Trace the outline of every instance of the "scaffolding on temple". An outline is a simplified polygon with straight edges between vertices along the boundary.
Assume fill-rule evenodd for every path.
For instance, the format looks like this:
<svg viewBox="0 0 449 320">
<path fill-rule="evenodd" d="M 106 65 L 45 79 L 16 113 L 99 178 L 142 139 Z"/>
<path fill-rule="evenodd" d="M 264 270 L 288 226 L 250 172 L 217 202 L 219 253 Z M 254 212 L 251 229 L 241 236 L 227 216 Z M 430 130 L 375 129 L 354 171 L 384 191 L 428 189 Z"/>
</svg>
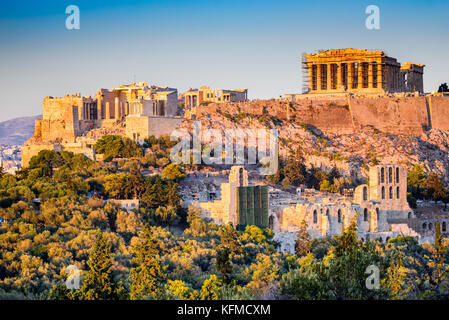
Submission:
<svg viewBox="0 0 449 320">
<path fill-rule="evenodd" d="M 309 68 L 307 64 L 307 60 L 305 51 L 302 55 L 301 67 L 302 71 L 302 93 L 304 94 L 309 92 Z"/>
</svg>

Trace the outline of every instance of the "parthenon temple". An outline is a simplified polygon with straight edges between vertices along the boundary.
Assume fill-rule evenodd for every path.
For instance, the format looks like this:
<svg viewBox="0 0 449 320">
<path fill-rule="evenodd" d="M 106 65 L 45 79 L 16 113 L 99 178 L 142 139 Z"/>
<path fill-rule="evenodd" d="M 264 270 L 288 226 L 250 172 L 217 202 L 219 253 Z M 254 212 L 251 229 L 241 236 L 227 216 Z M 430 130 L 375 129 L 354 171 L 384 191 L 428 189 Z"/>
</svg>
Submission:
<svg viewBox="0 0 449 320">
<path fill-rule="evenodd" d="M 303 55 L 303 67 L 305 86 L 305 93 L 331 93 L 346 92 L 376 94 L 381 94 L 397 92 L 423 92 L 423 73 L 424 65 L 410 62 L 406 62 L 403 66 L 394 58 L 388 56 L 382 51 L 369 51 L 364 49 L 360 49 L 346 48 L 348 49 L 325 50 L 310 54 Z"/>
</svg>

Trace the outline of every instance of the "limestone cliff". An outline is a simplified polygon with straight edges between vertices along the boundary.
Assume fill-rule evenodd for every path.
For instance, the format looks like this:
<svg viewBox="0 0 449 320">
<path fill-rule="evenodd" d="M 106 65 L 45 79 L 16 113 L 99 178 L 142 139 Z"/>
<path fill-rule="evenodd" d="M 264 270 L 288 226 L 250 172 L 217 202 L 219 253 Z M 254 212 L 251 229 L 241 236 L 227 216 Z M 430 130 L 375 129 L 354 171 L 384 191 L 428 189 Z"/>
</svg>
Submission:
<svg viewBox="0 0 449 320">
<path fill-rule="evenodd" d="M 187 112 L 186 117 L 190 119 L 183 123 L 183 128 L 190 128 L 194 120 L 201 121 L 202 127 L 223 130 L 229 128 L 262 128 L 266 127 L 277 128 L 279 132 L 280 155 L 287 155 L 289 149 L 300 147 L 304 152 L 307 164 L 327 168 L 335 165 L 348 175 L 367 176 L 366 165 L 394 163 L 409 165 L 422 163 L 428 171 L 444 174 L 446 182 L 449 182 L 449 97 L 427 97 L 389 97 L 367 98 L 305 99 L 295 103 L 275 100 L 257 100 L 249 102 L 218 104 L 212 104 L 201 106 Z"/>
</svg>

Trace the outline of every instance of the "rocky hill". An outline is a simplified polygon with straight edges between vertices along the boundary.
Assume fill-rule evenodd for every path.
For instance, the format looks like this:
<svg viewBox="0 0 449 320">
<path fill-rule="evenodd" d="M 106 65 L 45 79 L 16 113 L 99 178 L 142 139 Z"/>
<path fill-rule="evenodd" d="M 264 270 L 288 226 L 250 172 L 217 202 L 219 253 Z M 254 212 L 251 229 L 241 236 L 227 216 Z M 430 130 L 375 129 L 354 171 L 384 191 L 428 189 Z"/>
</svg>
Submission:
<svg viewBox="0 0 449 320">
<path fill-rule="evenodd" d="M 200 120 L 203 129 L 208 128 L 220 130 L 224 136 L 224 129 L 275 127 L 279 132 L 279 143 L 280 155 L 287 155 L 289 151 L 300 148 L 305 156 L 306 164 L 328 169 L 335 166 L 347 175 L 367 177 L 367 165 L 397 163 L 409 166 L 416 164 L 423 164 L 427 171 L 431 171 L 444 175 L 446 183 L 449 183 L 449 131 L 436 128 L 422 127 L 418 123 L 419 130 L 411 128 L 413 115 L 405 114 L 401 123 L 398 114 L 380 114 L 371 120 L 366 114 L 360 116 L 365 118 L 365 123 L 351 115 L 350 106 L 339 103 L 319 101 L 320 108 L 308 106 L 273 100 L 262 100 L 250 102 L 221 104 L 211 104 L 199 107 L 187 113 L 188 120 L 183 123 L 183 128 L 191 128 L 193 121 Z M 390 104 L 380 100 L 378 106 L 374 111 L 379 112 L 383 104 Z M 378 118 L 395 119 L 387 123 Z M 418 111 L 426 114 L 426 109 Z M 399 120 L 395 127 L 392 123 Z M 418 110 L 418 106 L 412 106 Z"/>
<path fill-rule="evenodd" d="M 41 119 L 43 117 L 40 115 L 38 116 L 22 117 L 0 122 L 0 145 L 23 145 L 26 140 L 33 136 L 34 130 L 35 120 Z"/>
</svg>

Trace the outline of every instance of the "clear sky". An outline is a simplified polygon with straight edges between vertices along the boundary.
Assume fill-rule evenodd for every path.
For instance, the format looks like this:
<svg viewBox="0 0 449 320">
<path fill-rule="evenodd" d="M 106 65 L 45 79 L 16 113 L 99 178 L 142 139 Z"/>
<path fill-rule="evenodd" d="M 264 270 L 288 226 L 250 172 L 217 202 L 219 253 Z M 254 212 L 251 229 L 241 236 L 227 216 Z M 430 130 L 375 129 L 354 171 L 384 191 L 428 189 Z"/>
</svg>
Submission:
<svg viewBox="0 0 449 320">
<path fill-rule="evenodd" d="M 406 1 L 318 1 L 215 0 L 211 1 L 142 1 L 90 0 L 22 1 L 0 1 L 0 121 L 20 116 L 42 114 L 42 101 L 45 96 L 59 96 L 79 92 L 83 95 L 92 95 L 100 88 L 109 88 L 136 80 L 178 88 L 180 93 L 189 88 L 204 85 L 220 88 L 249 88 L 249 98 L 271 98 L 286 93 L 302 92 L 301 53 L 322 49 L 353 48 L 380 49 L 401 62 L 410 61 L 425 64 L 424 83 L 426 91 L 436 90 L 441 82 L 449 82 L 449 4 L 448 0 Z M 365 26 L 365 8 L 372 3 L 380 8 L 380 30 L 368 30 Z M 78 5 L 81 19 L 80 30 L 67 30 L 65 26 L 67 5 Z"/>
</svg>

